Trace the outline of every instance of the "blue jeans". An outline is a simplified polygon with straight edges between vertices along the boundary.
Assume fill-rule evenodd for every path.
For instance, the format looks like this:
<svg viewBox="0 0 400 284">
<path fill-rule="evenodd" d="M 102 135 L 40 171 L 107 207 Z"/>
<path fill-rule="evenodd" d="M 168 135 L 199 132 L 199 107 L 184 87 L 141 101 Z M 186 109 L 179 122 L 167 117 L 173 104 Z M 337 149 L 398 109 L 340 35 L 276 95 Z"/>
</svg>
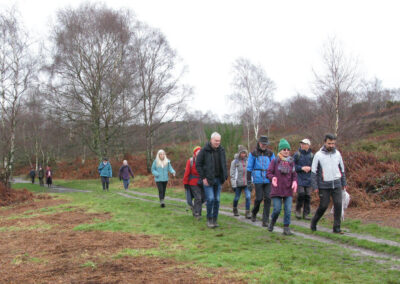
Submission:
<svg viewBox="0 0 400 284">
<path fill-rule="evenodd" d="M 127 190 L 130 183 L 130 179 L 123 179 L 123 181 L 124 189 Z"/>
<path fill-rule="evenodd" d="M 204 188 L 207 204 L 207 218 L 217 218 L 218 216 L 220 201 L 221 186 L 221 182 L 217 177 L 215 180 L 214 178 L 214 182 L 213 186 L 205 186 L 204 184 Z"/>
<path fill-rule="evenodd" d="M 236 187 L 235 190 L 235 197 L 233 203 L 233 207 L 237 207 L 238 206 L 238 202 L 240 198 L 243 189 L 245 193 L 246 203 L 246 210 L 250 210 L 251 195 L 251 191 L 249 190 L 247 186 L 241 187 Z"/>
<path fill-rule="evenodd" d="M 282 200 L 283 198 L 284 206 L 284 225 L 290 225 L 291 212 L 292 202 L 292 197 L 290 196 L 288 197 L 272 197 L 273 207 L 273 212 L 271 218 L 273 223 L 274 222 L 275 223 L 280 213 L 282 205 Z"/>
</svg>

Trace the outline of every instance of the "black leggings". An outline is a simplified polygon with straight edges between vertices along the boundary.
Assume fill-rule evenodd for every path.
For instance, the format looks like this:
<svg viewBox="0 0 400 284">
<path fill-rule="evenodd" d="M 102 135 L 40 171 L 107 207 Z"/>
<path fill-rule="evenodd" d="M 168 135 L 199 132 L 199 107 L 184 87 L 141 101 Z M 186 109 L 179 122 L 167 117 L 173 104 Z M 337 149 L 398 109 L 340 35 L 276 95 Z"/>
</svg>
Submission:
<svg viewBox="0 0 400 284">
<path fill-rule="evenodd" d="M 157 187 L 159 192 L 159 198 L 160 200 L 164 200 L 166 191 L 167 184 L 168 182 L 166 181 L 164 182 L 156 182 Z"/>
</svg>

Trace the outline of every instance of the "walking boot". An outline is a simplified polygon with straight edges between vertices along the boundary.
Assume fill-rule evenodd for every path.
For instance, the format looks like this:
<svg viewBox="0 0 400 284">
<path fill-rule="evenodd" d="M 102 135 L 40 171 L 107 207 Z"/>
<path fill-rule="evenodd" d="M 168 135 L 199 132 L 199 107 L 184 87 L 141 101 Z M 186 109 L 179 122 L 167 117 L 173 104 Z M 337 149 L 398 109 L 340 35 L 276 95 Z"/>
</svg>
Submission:
<svg viewBox="0 0 400 284">
<path fill-rule="evenodd" d="M 251 217 L 250 210 L 246 210 L 245 214 L 245 218 L 247 219 L 251 219 Z"/>
<path fill-rule="evenodd" d="M 303 217 L 303 219 L 307 220 L 311 220 L 311 216 L 308 214 L 304 214 Z"/>
<path fill-rule="evenodd" d="M 286 225 L 283 229 L 283 234 L 286 235 L 293 235 L 293 234 L 288 226 L 286 228 Z"/>
<path fill-rule="evenodd" d="M 160 205 L 163 209 L 165 206 L 165 204 L 163 199 L 161 199 L 160 201 Z"/>
<path fill-rule="evenodd" d="M 217 222 L 217 218 L 215 216 L 212 221 L 213 221 L 214 228 L 220 227 L 219 226 Z"/>
<path fill-rule="evenodd" d="M 256 222 L 256 214 L 252 214 L 251 219 L 252 222 Z"/>
<path fill-rule="evenodd" d="M 214 226 L 213 219 L 211 218 L 207 218 L 207 227 L 210 228 L 214 228 Z"/>
<path fill-rule="evenodd" d="M 268 227 L 269 224 L 268 221 L 263 221 L 262 223 L 262 227 Z"/>
<path fill-rule="evenodd" d="M 317 231 L 317 229 L 316 224 L 312 221 L 311 220 L 310 227 L 311 231 L 314 231 L 312 232 Z"/>
<path fill-rule="evenodd" d="M 295 215 L 297 219 L 301 219 L 302 218 L 300 210 L 296 210 Z"/>
<path fill-rule="evenodd" d="M 275 223 L 272 219 L 268 227 L 268 231 L 271 232 L 273 231 Z"/>
<path fill-rule="evenodd" d="M 239 216 L 239 213 L 237 207 L 233 207 L 233 212 L 234 216 Z"/>
</svg>

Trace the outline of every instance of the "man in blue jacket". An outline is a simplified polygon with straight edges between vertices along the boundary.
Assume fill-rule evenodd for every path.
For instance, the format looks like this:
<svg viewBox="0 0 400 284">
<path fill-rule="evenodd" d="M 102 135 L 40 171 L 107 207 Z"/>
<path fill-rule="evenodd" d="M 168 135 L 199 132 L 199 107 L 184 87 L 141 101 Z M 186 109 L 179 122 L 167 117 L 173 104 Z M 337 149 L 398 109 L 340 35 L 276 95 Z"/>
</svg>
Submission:
<svg viewBox="0 0 400 284">
<path fill-rule="evenodd" d="M 256 198 L 254 204 L 251 220 L 254 222 L 256 221 L 256 216 L 259 210 L 261 202 L 264 201 L 264 205 L 262 223 L 262 227 L 268 227 L 269 221 L 270 210 L 271 202 L 270 194 L 271 188 L 270 180 L 266 176 L 267 170 L 270 163 L 275 157 L 274 153 L 266 147 L 269 145 L 268 136 L 261 136 L 258 140 L 257 147 L 250 153 L 248 158 L 247 173 L 247 179 L 248 187 L 251 188 L 251 181 L 255 184 Z"/>
<path fill-rule="evenodd" d="M 313 154 L 310 148 L 311 143 L 309 139 L 303 139 L 300 143 L 300 149 L 296 152 L 294 156 L 295 168 L 297 173 L 298 183 L 297 197 L 296 206 L 296 218 L 299 219 L 303 218 L 307 220 L 311 220 L 310 214 L 311 192 L 312 194 L 311 179 L 311 167 L 313 158 Z M 303 216 L 300 212 L 303 207 Z"/>
<path fill-rule="evenodd" d="M 110 163 L 109 163 L 107 158 L 103 158 L 103 160 L 98 167 L 98 171 L 100 175 L 102 183 L 103 188 L 103 192 L 105 190 L 109 191 L 109 178 L 112 177 L 112 169 Z"/>
</svg>

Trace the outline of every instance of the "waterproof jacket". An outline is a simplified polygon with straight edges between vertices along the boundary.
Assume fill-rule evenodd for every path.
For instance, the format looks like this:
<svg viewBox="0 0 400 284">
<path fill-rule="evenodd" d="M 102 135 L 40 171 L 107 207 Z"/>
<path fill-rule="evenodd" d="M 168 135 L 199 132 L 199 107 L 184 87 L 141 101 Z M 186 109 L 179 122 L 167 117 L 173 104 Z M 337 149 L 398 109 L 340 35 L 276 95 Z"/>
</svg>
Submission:
<svg viewBox="0 0 400 284">
<path fill-rule="evenodd" d="M 161 167 L 157 166 L 156 160 L 154 160 L 152 166 L 151 170 L 153 175 L 154 175 L 156 183 L 157 182 L 164 182 L 168 181 L 169 177 L 168 176 L 168 172 L 172 173 L 170 174 L 175 174 L 175 170 L 173 169 L 169 160 L 168 161 L 167 165 L 165 167 Z"/>
<path fill-rule="evenodd" d="M 35 177 L 36 175 L 36 174 L 35 170 L 31 170 L 29 174 L 31 178 L 32 177 Z"/>
<path fill-rule="evenodd" d="M 308 151 L 307 151 L 300 149 L 296 152 L 294 156 L 295 168 L 297 173 L 298 185 L 301 186 L 306 187 L 310 187 L 311 185 L 311 171 L 307 172 L 303 171 L 301 167 L 307 166 L 311 167 L 313 158 L 314 156 L 310 148 Z"/>
<path fill-rule="evenodd" d="M 247 186 L 247 156 L 244 160 L 239 158 L 240 156 L 238 152 L 236 155 L 235 153 L 234 159 L 231 163 L 230 171 L 230 175 L 232 188 Z"/>
<path fill-rule="evenodd" d="M 267 173 L 268 178 L 272 181 L 272 178 L 275 177 L 277 178 L 277 187 L 271 186 L 271 190 L 270 197 L 286 197 L 293 196 L 293 192 L 292 185 L 293 181 L 297 181 L 297 174 L 295 170 L 295 164 L 292 157 L 289 157 L 285 162 L 278 157 L 273 159 L 270 164 L 268 168 Z M 279 167 L 285 167 L 288 169 L 286 172 L 282 172 Z"/>
<path fill-rule="evenodd" d="M 270 181 L 267 177 L 266 173 L 271 161 L 275 158 L 274 154 L 271 150 L 267 149 L 264 151 L 260 148 L 257 142 L 257 147 L 250 153 L 248 158 L 247 173 L 247 182 L 250 183 L 251 181 L 255 184 L 263 184 L 270 183 Z"/>
<path fill-rule="evenodd" d="M 39 179 L 43 179 L 44 177 L 44 169 L 42 168 L 43 169 L 39 169 L 38 174 Z"/>
<path fill-rule="evenodd" d="M 200 151 L 197 157 L 196 166 L 197 171 L 202 179 L 206 178 L 209 185 L 211 186 L 214 184 L 215 174 L 215 165 L 213 152 L 216 151 L 219 158 L 220 163 L 221 167 L 220 180 L 221 184 L 225 182 L 228 177 L 227 172 L 226 161 L 226 157 L 224 147 L 220 146 L 216 149 L 212 148 L 211 144 L 209 141 Z"/>
<path fill-rule="evenodd" d="M 311 174 L 312 187 L 315 189 L 332 189 L 347 186 L 346 181 L 344 164 L 341 155 L 339 151 L 335 149 L 328 152 L 324 145 L 315 155 L 313 160 Z"/>
<path fill-rule="evenodd" d="M 109 162 L 107 162 L 105 166 L 103 162 L 100 162 L 100 163 L 98 167 L 98 171 L 101 177 L 112 177 L 112 168 Z"/>
<path fill-rule="evenodd" d="M 198 171 L 197 173 L 196 164 L 196 160 L 193 156 L 192 158 L 188 159 L 186 164 L 185 171 L 183 179 L 183 184 L 186 185 L 190 185 L 195 186 L 199 184 L 200 177 Z"/>
<path fill-rule="evenodd" d="M 134 176 L 131 168 L 127 165 L 123 165 L 120 169 L 119 171 L 119 175 L 120 179 L 128 180 L 130 177 L 130 175 L 133 179 L 134 177 Z"/>
</svg>

